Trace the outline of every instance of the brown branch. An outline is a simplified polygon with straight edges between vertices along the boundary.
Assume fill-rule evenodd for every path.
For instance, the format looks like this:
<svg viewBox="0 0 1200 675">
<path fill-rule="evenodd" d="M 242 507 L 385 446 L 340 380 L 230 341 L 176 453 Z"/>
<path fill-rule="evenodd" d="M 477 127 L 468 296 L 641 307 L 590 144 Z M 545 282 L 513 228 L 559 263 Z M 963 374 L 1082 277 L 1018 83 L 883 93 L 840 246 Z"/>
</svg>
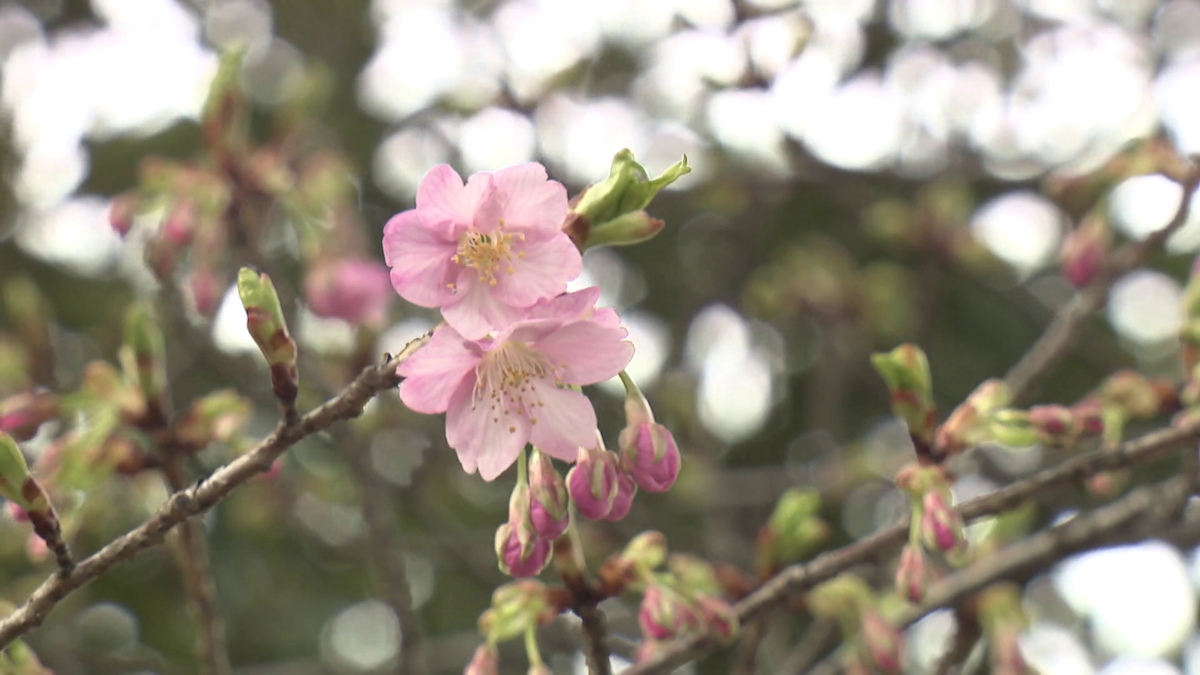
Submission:
<svg viewBox="0 0 1200 675">
<path fill-rule="evenodd" d="M 958 605 L 955 609 L 956 628 L 953 640 L 949 648 L 938 662 L 934 670 L 934 675 L 950 675 L 956 667 L 966 663 L 982 637 L 980 624 L 968 606 L 968 601 Z"/>
<path fill-rule="evenodd" d="M 43 582 L 19 608 L 0 622 L 0 650 L 41 624 L 52 609 L 67 596 L 119 564 L 162 542 L 167 533 L 188 518 L 204 513 L 245 482 L 270 468 L 273 462 L 295 443 L 336 423 L 359 416 L 365 404 L 377 393 L 398 386 L 400 379 L 395 369 L 413 352 L 428 341 L 428 335 L 412 341 L 396 356 L 377 366 L 367 368 L 339 394 L 290 425 L 281 423 L 269 436 L 244 455 L 217 470 L 208 478 L 185 490 L 176 493 L 145 523 L 107 545 L 83 561 L 68 575 L 53 575 Z"/>
<path fill-rule="evenodd" d="M 1154 527 L 1170 522 L 1180 505 L 1191 495 L 1189 478 L 1179 476 L 1162 483 L 1143 487 L 1114 502 L 1072 519 L 1061 525 L 1047 529 L 999 550 L 952 574 L 930 588 L 922 605 L 906 607 L 893 621 L 898 628 L 906 628 L 937 609 L 955 604 L 988 586 L 1001 580 L 1019 578 L 1060 560 L 1074 553 L 1103 544 L 1136 541 L 1146 539 Z M 828 659 L 826 665 L 811 672 L 832 674 L 839 671 Z"/>
<path fill-rule="evenodd" d="M 371 466 L 369 448 L 365 444 L 347 441 L 348 460 L 360 486 L 363 515 L 369 539 L 367 543 L 368 554 L 379 576 L 383 587 L 381 597 L 396 614 L 401 627 L 400 656 L 396 671 L 397 675 L 415 675 L 429 672 L 424 650 L 424 634 L 419 615 L 414 609 L 406 562 L 401 547 L 394 534 L 396 525 L 391 515 L 393 507 L 388 497 L 386 486 Z"/>
<path fill-rule="evenodd" d="M 206 675 L 229 675 L 232 670 L 226 646 L 224 623 L 218 606 L 217 593 L 201 525 L 197 520 L 187 520 L 178 529 L 178 538 L 173 547 L 187 597 L 189 608 L 197 625 L 196 650 L 202 673 Z M 187 488 L 181 453 L 168 449 L 162 463 L 163 474 L 172 493 L 177 493 Z"/>
<path fill-rule="evenodd" d="M 808 629 L 799 642 L 788 655 L 779 669 L 780 673 L 793 673 L 800 675 L 806 673 L 820 660 L 822 656 L 835 648 L 837 644 L 838 632 L 838 627 L 835 621 L 827 619 L 816 619 Z"/>
<path fill-rule="evenodd" d="M 1062 485 L 1082 480 L 1103 471 L 1129 467 L 1146 462 L 1177 446 L 1200 436 L 1200 422 L 1181 428 L 1156 431 L 1125 443 L 1113 451 L 1100 450 L 1078 456 L 1028 478 L 966 502 L 959 509 L 968 521 L 1015 508 L 1031 497 Z M 790 598 L 836 576 L 854 566 L 882 558 L 903 544 L 908 533 L 908 524 L 906 520 L 839 549 L 822 554 L 810 562 L 787 567 L 736 605 L 740 621 L 747 623 Z M 715 638 L 705 633 L 694 633 L 665 645 L 650 658 L 626 671 L 625 675 L 647 675 L 651 673 L 664 673 L 702 656 L 715 646 Z"/>
<path fill-rule="evenodd" d="M 1078 293 L 1056 313 L 1050 324 L 1036 342 L 1008 372 L 1005 379 L 1014 401 L 1025 399 L 1032 393 L 1036 384 L 1074 344 L 1088 317 L 1104 303 L 1113 284 L 1119 277 L 1144 263 L 1149 256 L 1163 246 L 1169 237 L 1188 220 L 1191 198 L 1200 183 L 1200 166 L 1192 164 L 1186 177 L 1180 184 L 1183 189 L 1181 201 L 1169 223 L 1140 242 L 1128 244 L 1114 253 L 1104 271 L 1089 285 Z"/>
</svg>

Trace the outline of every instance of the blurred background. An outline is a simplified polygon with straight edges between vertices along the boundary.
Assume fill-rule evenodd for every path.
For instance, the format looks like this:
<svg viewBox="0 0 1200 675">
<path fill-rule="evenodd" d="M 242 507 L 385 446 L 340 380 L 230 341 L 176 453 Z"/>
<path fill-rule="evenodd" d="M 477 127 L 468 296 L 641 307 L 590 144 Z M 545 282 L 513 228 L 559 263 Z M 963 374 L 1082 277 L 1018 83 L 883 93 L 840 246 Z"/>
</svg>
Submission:
<svg viewBox="0 0 1200 675">
<path fill-rule="evenodd" d="M 663 530 L 672 548 L 751 568 L 753 537 L 782 492 L 793 485 L 820 489 L 836 546 L 892 523 L 907 507 L 889 480 L 913 452 L 866 357 L 903 341 L 917 341 L 931 357 L 938 406 L 948 411 L 984 378 L 1003 375 L 1073 290 L 1057 271 L 1059 243 L 1087 209 L 1055 186 L 1101 167 L 1130 142 L 1161 134 L 1182 153 L 1200 152 L 1200 0 L 465 0 L 7 0 L 0 4 L 0 166 L 0 282 L 29 277 L 53 306 L 53 370 L 42 383 L 69 392 L 90 360 L 116 358 L 120 315 L 132 299 L 158 292 L 137 233 L 124 240 L 108 225 L 110 199 L 135 186 L 145 156 L 191 159 L 203 145 L 198 120 L 223 47 L 248 49 L 241 74 L 258 125 L 302 97 L 315 71 L 330 88 L 319 137 L 343 150 L 366 251 L 377 260 L 383 223 L 411 203 L 419 179 L 434 163 L 450 163 L 464 174 L 536 159 L 573 193 L 606 175 L 613 153 L 628 146 L 653 175 L 686 154 L 693 169 L 649 209 L 669 224 L 663 235 L 637 248 L 590 250 L 579 286 L 600 284 L 604 303 L 620 310 L 638 351 L 630 370 L 684 449 L 684 472 L 673 492 L 639 496 L 629 519 L 585 526 L 590 555 L 597 561 L 645 528 Z M 354 435 L 313 437 L 289 452 L 276 479 L 247 485 L 203 520 L 237 674 L 390 673 L 402 642 L 396 615 L 377 598 L 359 492 L 344 446 L 361 444 L 371 471 L 385 481 L 434 667 L 459 673 L 478 642 L 475 621 L 500 582 L 491 539 L 505 512 L 512 474 L 491 484 L 463 475 L 437 419 L 412 415 L 388 394 Z M 1191 551 L 1152 542 L 1079 556 L 1032 580 L 1025 592 L 1033 623 L 1022 639 L 1026 657 L 1046 673 L 1200 673 L 1200 637 L 1195 636 L 1200 565 Z M 58 674 L 195 673 L 192 627 L 171 555 L 158 548 L 110 573 L 58 608 L 28 642 Z M 1071 403 L 1119 366 L 1175 375 L 1181 285 L 1200 242 L 1198 212 L 1150 265 L 1118 280 L 1105 310 L 1040 393 L 1040 400 Z M 230 385 L 259 403 L 249 431 L 264 435 L 276 420 L 268 383 L 235 295 L 223 294 L 210 321 L 191 313 L 167 328 L 172 390 L 177 403 Z M 160 479 L 116 478 L 90 494 L 74 548 L 89 553 L 145 518 L 167 495 Z M 1162 176 L 1139 176 L 1118 182 L 1102 207 L 1120 238 L 1139 239 L 1168 222 L 1180 187 Z M 1059 459 L 1047 450 L 990 448 L 974 457 L 956 489 L 959 498 L 974 496 Z M 8 601 L 21 601 L 47 572 L 26 555 L 26 525 L 0 522 L 0 588 Z M 299 308 L 293 326 L 303 351 L 334 361 L 356 347 L 354 328 Z M 373 349 L 394 351 L 431 326 L 437 314 L 394 300 Z M 935 613 L 912 629 L 911 672 L 927 672 L 948 635 L 950 616 Z M 267 246 L 285 301 L 302 286 L 294 243 L 283 237 Z M 612 381 L 591 392 L 611 444 L 622 424 L 620 384 Z M 575 646 L 565 629 L 543 645 L 557 673 L 583 672 Z M 785 658 L 799 631 L 785 620 L 763 642 L 763 673 Z M 614 632 L 636 638 L 635 605 L 605 603 Z M 1091 498 L 1067 489 L 1039 511 L 1046 522 Z M 196 473 L 228 459 L 219 449 L 198 456 Z M 696 671 L 727 672 L 721 656 Z M 44 427 L 31 452 L 55 433 Z M 505 667 L 523 673 L 519 653 Z"/>
</svg>

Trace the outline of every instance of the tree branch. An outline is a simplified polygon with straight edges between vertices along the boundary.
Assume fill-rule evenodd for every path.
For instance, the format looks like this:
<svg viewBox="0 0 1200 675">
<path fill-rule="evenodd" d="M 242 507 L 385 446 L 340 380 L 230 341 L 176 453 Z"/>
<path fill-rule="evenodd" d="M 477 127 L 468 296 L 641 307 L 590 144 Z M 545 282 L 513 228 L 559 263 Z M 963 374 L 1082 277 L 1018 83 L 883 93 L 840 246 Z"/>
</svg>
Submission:
<svg viewBox="0 0 1200 675">
<path fill-rule="evenodd" d="M 396 525 L 391 515 L 392 507 L 384 484 L 371 466 L 369 447 L 351 440 L 347 442 L 348 460 L 360 486 L 363 515 L 369 538 L 367 548 L 374 567 L 381 578 L 382 598 L 396 614 L 401 630 L 399 661 L 396 672 L 400 675 L 419 675 L 429 671 L 424 650 L 424 636 L 420 618 L 414 609 L 406 563 L 402 550 L 394 534 Z"/>
<path fill-rule="evenodd" d="M 959 509 L 965 519 L 972 520 L 1015 508 L 1026 500 L 1050 489 L 1087 478 L 1103 471 L 1128 467 L 1143 463 L 1180 444 L 1200 437 L 1200 422 L 1180 428 L 1156 431 L 1125 443 L 1111 451 L 1099 450 L 1077 456 L 1028 478 L 966 502 Z M 793 565 L 784 569 L 736 605 L 739 618 L 744 624 L 788 599 L 836 576 L 854 566 L 884 557 L 903 544 L 908 533 L 908 519 L 839 549 L 822 554 L 808 563 Z M 643 675 L 668 672 L 707 653 L 715 644 L 715 638 L 705 633 L 695 633 L 666 644 L 650 658 L 626 671 L 625 675 Z"/>
<path fill-rule="evenodd" d="M 229 675 L 232 670 L 226 646 L 224 623 L 218 605 L 217 594 L 201 526 L 198 521 L 190 520 L 183 523 L 178 530 L 178 538 L 174 547 L 177 563 L 188 599 L 189 608 L 197 625 L 196 650 L 202 673 L 206 675 Z M 177 493 L 187 488 L 181 454 L 167 448 L 162 467 L 164 476 L 172 493 Z"/>
<path fill-rule="evenodd" d="M 359 416 L 365 404 L 378 392 L 397 387 L 401 379 L 395 369 L 411 354 L 429 340 L 427 335 L 409 342 L 400 353 L 377 366 L 367 368 L 338 395 L 300 418 L 293 424 L 280 423 L 269 436 L 244 455 L 215 471 L 209 478 L 171 496 L 155 515 L 129 533 L 115 540 L 78 564 L 74 571 L 66 575 L 53 575 L 43 582 L 24 603 L 0 623 L 0 650 L 42 623 L 51 610 L 66 597 L 122 562 L 131 559 L 146 549 L 162 543 L 166 534 L 177 525 L 210 509 L 239 486 L 260 473 L 267 471 L 275 460 L 294 444 L 341 421 Z"/>
<path fill-rule="evenodd" d="M 1113 284 L 1119 277 L 1145 262 L 1150 255 L 1161 248 L 1170 236 L 1186 222 L 1190 213 L 1191 198 L 1200 183 L 1200 166 L 1192 165 L 1186 178 L 1180 184 L 1183 189 L 1181 201 L 1169 223 L 1140 242 L 1130 243 L 1115 252 L 1109 262 L 1107 269 L 1056 313 L 1050 324 L 1039 338 L 1006 375 L 1005 380 L 1014 401 L 1022 400 L 1031 394 L 1036 384 L 1073 345 L 1087 318 L 1104 303 Z"/>
</svg>

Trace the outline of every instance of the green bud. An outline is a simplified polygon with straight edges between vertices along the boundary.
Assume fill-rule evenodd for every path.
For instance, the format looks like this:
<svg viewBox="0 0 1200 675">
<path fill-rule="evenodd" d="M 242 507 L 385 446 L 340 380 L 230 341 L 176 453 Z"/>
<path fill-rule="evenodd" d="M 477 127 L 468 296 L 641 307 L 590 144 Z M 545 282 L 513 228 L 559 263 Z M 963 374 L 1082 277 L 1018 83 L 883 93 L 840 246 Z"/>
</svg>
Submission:
<svg viewBox="0 0 1200 675">
<path fill-rule="evenodd" d="M 54 673 L 43 665 L 31 648 L 21 640 L 17 640 L 7 647 L 0 655 L 0 673 L 7 675 L 54 675 Z"/>
<path fill-rule="evenodd" d="M 806 604 L 810 612 L 815 616 L 838 620 L 843 623 L 856 624 L 858 616 L 863 609 L 871 604 L 873 596 L 871 588 L 861 577 L 848 573 L 844 573 L 813 588 L 807 596 Z"/>
<path fill-rule="evenodd" d="M 912 344 L 902 344 L 890 352 L 873 354 L 871 358 L 871 364 L 885 381 L 889 389 L 894 414 L 905 422 L 919 453 L 927 453 L 932 444 L 937 423 L 936 412 L 932 397 L 932 385 L 929 364 L 926 356 L 920 348 Z"/>
<path fill-rule="evenodd" d="M 245 49 L 229 49 L 222 54 L 217 72 L 212 81 L 202 114 L 201 125 L 205 141 L 216 149 L 239 149 L 245 145 L 248 133 L 248 109 L 241 83 L 241 74 L 243 58 L 245 53 Z"/>
<path fill-rule="evenodd" d="M 669 558 L 667 563 L 668 569 L 675 577 L 681 588 L 691 594 L 704 594 L 718 596 L 723 592 L 714 569 L 710 563 L 696 556 L 687 554 L 672 554 Z"/>
<path fill-rule="evenodd" d="M 614 156 L 608 177 L 602 182 L 589 186 L 579 197 L 572 209 L 564 229 L 581 250 L 598 245 L 626 245 L 645 241 L 662 230 L 662 222 L 645 215 L 644 210 L 660 191 L 691 170 L 685 157 L 654 179 L 650 179 L 648 173 L 635 159 L 631 150 L 623 149 Z"/>
<path fill-rule="evenodd" d="M 548 607 L 547 590 L 544 584 L 535 580 L 525 579 L 498 587 L 493 594 L 492 607 L 480 617 L 480 630 L 491 644 L 502 642 L 524 634 L 527 629 L 538 624 L 543 613 Z"/>
<path fill-rule="evenodd" d="M 193 403 L 175 427 L 175 441 L 187 448 L 194 450 L 202 449 L 212 442 L 231 443 L 241 436 L 252 412 L 252 403 L 233 390 L 222 390 L 209 394 Z"/>
<path fill-rule="evenodd" d="M 145 304 L 139 303 L 130 307 L 126 314 L 124 328 L 124 341 L 131 351 L 138 385 L 147 401 L 161 406 L 167 390 L 167 381 L 165 343 L 162 332 L 149 306 Z"/>
<path fill-rule="evenodd" d="M 45 509 L 48 504 L 44 493 L 33 480 L 24 457 L 16 442 L 6 433 L 0 431 L 0 496 L 17 504 L 27 511 Z"/>
<path fill-rule="evenodd" d="M 967 399 L 952 412 L 943 425 L 938 429 L 935 444 L 937 458 L 941 459 L 960 452 L 971 446 L 990 439 L 991 435 L 990 424 L 992 415 L 1007 406 L 1011 397 L 1007 386 L 1000 379 L 991 379 L 982 383 L 969 395 Z"/>
<path fill-rule="evenodd" d="M 988 430 L 993 440 L 1005 446 L 1020 448 L 1034 445 L 1039 439 L 1038 431 L 1031 422 L 1029 413 L 1017 410 L 1005 409 L 993 414 L 989 423 Z"/>
<path fill-rule="evenodd" d="M 653 531 L 647 531 L 639 534 L 631 540 L 623 551 L 616 559 L 616 566 L 626 573 L 633 573 L 640 577 L 646 577 L 652 571 L 663 565 L 667 558 L 667 545 L 665 536 L 661 532 Z"/>
<path fill-rule="evenodd" d="M 277 398 L 286 405 L 293 405 L 298 393 L 297 348 L 288 331 L 278 297 L 272 282 L 266 274 L 259 274 L 248 268 L 242 268 L 238 274 L 237 281 L 238 293 L 247 314 L 247 328 L 270 367 L 272 383 Z"/>
</svg>

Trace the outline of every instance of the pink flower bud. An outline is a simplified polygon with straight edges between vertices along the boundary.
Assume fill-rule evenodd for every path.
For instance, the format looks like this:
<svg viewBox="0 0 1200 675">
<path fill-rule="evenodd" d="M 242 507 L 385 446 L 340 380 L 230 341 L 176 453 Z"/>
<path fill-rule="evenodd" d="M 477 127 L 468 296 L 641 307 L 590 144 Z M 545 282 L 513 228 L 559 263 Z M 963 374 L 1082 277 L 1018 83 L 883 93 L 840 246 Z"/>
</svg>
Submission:
<svg viewBox="0 0 1200 675">
<path fill-rule="evenodd" d="M 650 492 L 665 492 L 673 485 L 680 471 L 680 454 L 676 443 L 670 431 L 662 425 L 653 423 L 643 423 L 624 428 L 619 437 L 622 468 L 630 474 L 640 487 Z"/>
<path fill-rule="evenodd" d="M 647 586 L 639 611 L 638 620 L 643 633 L 647 638 L 657 640 L 667 640 L 689 629 L 697 629 L 700 624 L 700 618 L 678 593 L 657 583 L 653 583 Z"/>
<path fill-rule="evenodd" d="M 193 270 L 189 282 L 189 286 L 196 311 L 202 316 L 210 317 L 215 314 L 223 289 L 215 274 L 207 269 L 202 268 Z"/>
<path fill-rule="evenodd" d="M 612 509 L 619 490 L 618 476 L 619 472 L 614 455 L 603 449 L 586 449 L 580 448 L 575 466 L 567 474 L 567 487 L 579 513 L 585 517 L 594 520 L 600 520 L 609 514 Z"/>
<path fill-rule="evenodd" d="M 931 571 L 923 550 L 919 545 L 908 544 L 902 549 L 899 565 L 896 572 L 895 581 L 896 590 L 898 595 L 909 602 L 916 603 L 921 601 L 930 581 Z"/>
<path fill-rule="evenodd" d="M 183 199 L 174 203 L 164 219 L 162 225 L 162 237 L 170 245 L 177 248 L 188 245 L 192 238 L 195 219 L 195 206 L 189 199 Z"/>
<path fill-rule="evenodd" d="M 110 227 L 123 237 L 132 229 L 137 203 L 137 196 L 133 193 L 125 193 L 115 197 L 110 204 L 109 217 Z"/>
<path fill-rule="evenodd" d="M 29 522 L 29 516 L 19 505 L 11 501 L 5 502 L 5 508 L 10 518 L 15 522 L 22 523 Z"/>
<path fill-rule="evenodd" d="M 867 607 L 862 611 L 860 619 L 860 631 L 864 647 L 871 660 L 878 669 L 886 673 L 901 673 L 904 648 L 903 639 L 898 629 L 885 619 L 875 607 Z"/>
<path fill-rule="evenodd" d="M 697 599 L 702 619 L 708 631 L 715 636 L 722 642 L 728 642 L 736 638 L 739 632 L 739 622 L 737 614 L 728 602 L 710 595 L 702 594 Z"/>
<path fill-rule="evenodd" d="M 58 404 L 54 394 L 44 391 L 29 391 L 14 395 L 0 402 L 0 431 L 7 433 L 18 441 L 26 441 L 35 436 L 41 425 L 58 415 Z"/>
<path fill-rule="evenodd" d="M 611 510 L 602 520 L 613 522 L 618 522 L 628 515 L 637 492 L 638 487 L 633 478 L 627 473 L 623 471 L 618 471 L 617 492 Z"/>
<path fill-rule="evenodd" d="M 360 259 L 345 259 L 319 263 L 310 269 L 305 280 L 305 297 L 311 311 L 319 316 L 341 319 L 350 323 L 380 326 L 386 321 L 387 307 L 392 295 L 392 289 L 387 268 L 379 262 Z"/>
<path fill-rule="evenodd" d="M 533 540 L 530 546 L 525 551 L 516 529 L 509 522 L 497 529 L 495 543 L 500 570 L 515 578 L 535 576 L 545 568 L 551 559 L 552 549 L 550 540 Z"/>
<path fill-rule="evenodd" d="M 1103 269 L 1111 240 L 1111 235 L 1106 220 L 1093 216 L 1084 220 L 1080 227 L 1065 236 L 1060 252 L 1060 262 L 1062 274 L 1075 288 L 1082 288 L 1091 283 Z"/>
<path fill-rule="evenodd" d="M 535 448 L 530 456 L 529 479 L 531 500 L 530 505 L 530 519 L 539 538 L 553 540 L 563 535 L 569 525 L 569 496 L 565 482 L 555 469 L 551 457 Z"/>
<path fill-rule="evenodd" d="M 1036 431 L 1040 440 L 1049 445 L 1062 445 L 1070 443 L 1074 438 L 1076 431 L 1075 417 L 1070 408 L 1059 405 L 1043 405 L 1034 407 L 1029 410 L 1029 421 Z"/>
<path fill-rule="evenodd" d="M 498 675 L 499 670 L 498 653 L 494 646 L 487 644 L 483 644 L 478 647 L 471 661 L 466 667 L 464 671 L 464 675 Z"/>
<path fill-rule="evenodd" d="M 922 503 L 922 515 L 920 523 L 920 531 L 923 543 L 930 550 L 941 552 L 953 564 L 957 566 L 965 563 L 967 543 L 965 535 L 965 527 L 960 514 L 950 506 L 943 491 L 935 489 L 925 494 Z"/>
</svg>

